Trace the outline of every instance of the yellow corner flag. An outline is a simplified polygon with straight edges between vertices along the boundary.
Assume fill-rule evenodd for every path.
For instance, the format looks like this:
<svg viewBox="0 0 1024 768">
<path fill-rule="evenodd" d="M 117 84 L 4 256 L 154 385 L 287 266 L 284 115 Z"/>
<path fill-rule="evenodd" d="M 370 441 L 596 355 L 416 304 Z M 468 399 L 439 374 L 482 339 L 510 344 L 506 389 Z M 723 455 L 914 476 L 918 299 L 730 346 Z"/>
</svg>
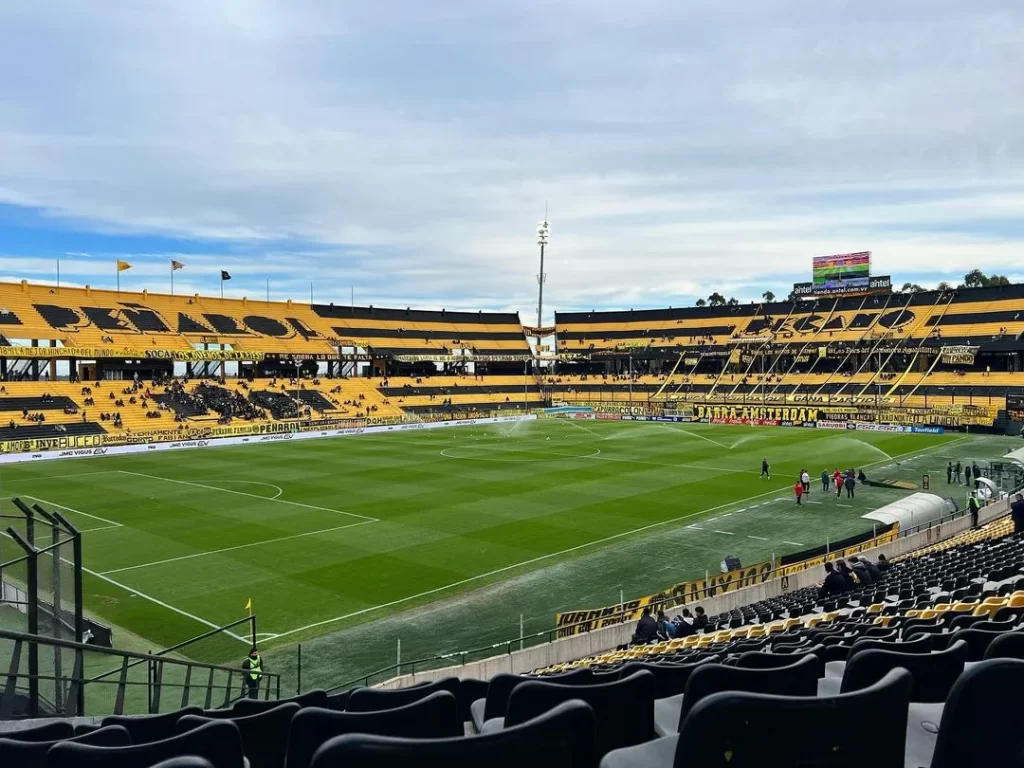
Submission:
<svg viewBox="0 0 1024 768">
<path fill-rule="evenodd" d="M 126 261 L 118 260 L 117 263 L 117 271 L 119 272 L 124 271 L 129 269 L 133 266 Z"/>
<path fill-rule="evenodd" d="M 251 614 L 252 608 L 252 602 L 251 598 L 249 598 L 245 606 L 246 610 Z"/>
</svg>

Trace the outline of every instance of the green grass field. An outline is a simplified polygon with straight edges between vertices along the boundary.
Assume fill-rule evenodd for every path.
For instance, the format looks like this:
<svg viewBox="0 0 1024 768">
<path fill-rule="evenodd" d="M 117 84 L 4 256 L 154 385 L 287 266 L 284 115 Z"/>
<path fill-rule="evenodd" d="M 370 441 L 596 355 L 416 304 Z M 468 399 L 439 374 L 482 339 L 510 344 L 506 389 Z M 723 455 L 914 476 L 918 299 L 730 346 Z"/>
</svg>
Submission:
<svg viewBox="0 0 1024 768">
<path fill-rule="evenodd" d="M 837 466 L 865 468 L 869 476 L 920 478 L 925 471 L 943 488 L 946 457 L 985 460 L 1020 444 L 1003 438 L 872 433 L 655 423 L 550 420 L 379 435 L 4 466 L 0 483 L 6 513 L 12 496 L 62 511 L 84 531 L 87 610 L 104 622 L 136 635 L 150 648 L 164 647 L 244 616 L 246 600 L 252 598 L 269 664 L 292 677 L 296 643 L 303 642 L 304 686 L 336 684 L 394 661 L 398 639 L 405 659 L 473 648 L 518 636 L 521 615 L 527 633 L 551 629 L 558 609 L 597 607 L 651 592 L 715 569 L 725 553 L 753 563 L 871 528 L 859 515 L 899 497 L 904 492 L 866 487 L 851 501 L 820 493 L 819 473 Z M 239 662 L 246 649 L 242 637 L 192 651 L 205 660 Z M 790 489 L 804 466 L 815 480 L 809 502 L 797 508 Z M 772 464 L 772 480 L 758 480 L 760 460 L 767 455 Z"/>
</svg>

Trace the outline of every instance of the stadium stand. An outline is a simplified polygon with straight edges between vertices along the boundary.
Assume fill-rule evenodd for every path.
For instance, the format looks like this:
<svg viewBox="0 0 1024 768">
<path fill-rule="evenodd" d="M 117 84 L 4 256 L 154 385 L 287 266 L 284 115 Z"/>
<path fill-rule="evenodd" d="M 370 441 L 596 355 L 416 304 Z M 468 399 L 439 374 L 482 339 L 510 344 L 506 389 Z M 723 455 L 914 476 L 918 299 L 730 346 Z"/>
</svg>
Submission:
<svg viewBox="0 0 1024 768">
<path fill-rule="evenodd" d="M 186 709 L 158 716 L 108 718 L 73 738 L 68 724 L 6 732 L 0 740 L 0 759 L 21 760 L 10 764 L 58 766 L 139 766 L 177 757 L 204 757 L 213 766 L 239 766 L 243 755 L 255 768 L 379 764 L 427 765 L 441 758 L 453 765 L 509 764 L 510 755 L 548 765 L 554 755 L 567 764 L 602 767 L 749 764 L 846 766 L 865 761 L 884 766 L 1018 765 L 1024 741 L 1008 724 L 1020 709 L 1018 691 L 1024 677 L 1024 536 L 1011 533 L 1006 517 L 893 559 L 871 582 L 851 583 L 835 594 L 813 585 L 711 617 L 704 631 L 671 640 L 631 646 L 523 675 L 498 675 L 486 683 L 452 678 L 400 689 L 355 688 L 332 696 L 317 690 L 287 701 L 239 701 L 225 710 Z M 470 707 L 459 701 L 476 696 Z"/>
</svg>

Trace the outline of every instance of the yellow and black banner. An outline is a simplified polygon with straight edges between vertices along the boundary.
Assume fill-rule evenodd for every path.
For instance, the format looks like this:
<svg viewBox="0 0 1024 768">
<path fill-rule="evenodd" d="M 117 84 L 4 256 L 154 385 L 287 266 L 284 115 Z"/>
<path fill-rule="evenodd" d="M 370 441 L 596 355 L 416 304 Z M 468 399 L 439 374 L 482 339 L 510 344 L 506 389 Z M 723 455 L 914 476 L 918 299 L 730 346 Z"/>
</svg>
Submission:
<svg viewBox="0 0 1024 768">
<path fill-rule="evenodd" d="M 765 581 L 771 576 L 771 563 L 761 563 L 756 565 L 677 584 L 662 592 L 629 601 L 624 604 L 591 610 L 570 611 L 556 614 L 556 625 L 559 637 L 566 637 L 600 628 L 638 619 L 643 609 L 648 606 L 656 611 L 661 605 L 673 605 L 697 602 L 719 594 L 733 591 Z"/>
<path fill-rule="evenodd" d="M 73 346 L 51 347 L 9 346 L 0 346 L 0 358 L 37 359 L 65 359 L 72 358 L 95 359 L 158 359 L 178 361 L 258 361 L 264 359 L 266 353 L 259 351 L 220 350 L 166 350 L 129 347 L 95 347 Z"/>
<path fill-rule="evenodd" d="M 0 442 L 0 453 L 31 453 L 55 450 L 71 450 L 102 447 L 105 443 L 104 439 L 108 435 L 100 434 L 89 434 L 87 435 L 62 435 L 50 437 L 19 440 L 8 440 Z"/>
<path fill-rule="evenodd" d="M 707 419 L 711 421 L 744 422 L 790 422 L 795 423 L 814 422 L 825 417 L 822 410 L 814 407 L 800 406 L 764 406 L 742 405 L 716 405 L 700 403 L 693 405 L 692 417 L 698 420 Z"/>
<path fill-rule="evenodd" d="M 707 579 L 697 579 L 677 584 L 659 593 L 642 597 L 617 605 L 597 609 L 568 611 L 556 614 L 556 625 L 559 637 L 567 637 L 639 619 L 643 609 L 648 606 L 655 612 L 663 607 L 694 603 L 725 593 L 762 583 L 776 577 L 788 576 L 815 566 L 821 566 L 824 562 L 847 557 L 896 540 L 899 534 L 899 526 L 895 524 L 891 530 L 853 546 L 831 552 L 772 570 L 772 563 L 763 563 L 711 576 Z"/>
</svg>

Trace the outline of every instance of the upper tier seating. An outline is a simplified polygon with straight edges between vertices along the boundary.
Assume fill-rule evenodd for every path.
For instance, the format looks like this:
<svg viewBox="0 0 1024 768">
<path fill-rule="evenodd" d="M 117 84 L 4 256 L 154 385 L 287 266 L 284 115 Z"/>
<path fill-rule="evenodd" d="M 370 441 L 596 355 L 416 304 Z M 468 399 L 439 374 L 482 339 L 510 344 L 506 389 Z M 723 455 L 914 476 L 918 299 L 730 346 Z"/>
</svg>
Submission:
<svg viewBox="0 0 1024 768">
<path fill-rule="evenodd" d="M 225 344 L 229 349 L 289 354 L 332 354 L 338 346 L 373 350 L 379 354 L 439 354 L 470 350 L 476 353 L 527 356 L 529 348 L 517 314 L 409 310 L 275 302 L 130 292 L 21 284 L 0 283 L 0 327 L 8 339 L 60 341 L 66 346 L 110 349 L 110 356 L 118 357 L 118 348 L 174 350 L 188 350 L 199 344 L 214 350 Z"/>
</svg>

